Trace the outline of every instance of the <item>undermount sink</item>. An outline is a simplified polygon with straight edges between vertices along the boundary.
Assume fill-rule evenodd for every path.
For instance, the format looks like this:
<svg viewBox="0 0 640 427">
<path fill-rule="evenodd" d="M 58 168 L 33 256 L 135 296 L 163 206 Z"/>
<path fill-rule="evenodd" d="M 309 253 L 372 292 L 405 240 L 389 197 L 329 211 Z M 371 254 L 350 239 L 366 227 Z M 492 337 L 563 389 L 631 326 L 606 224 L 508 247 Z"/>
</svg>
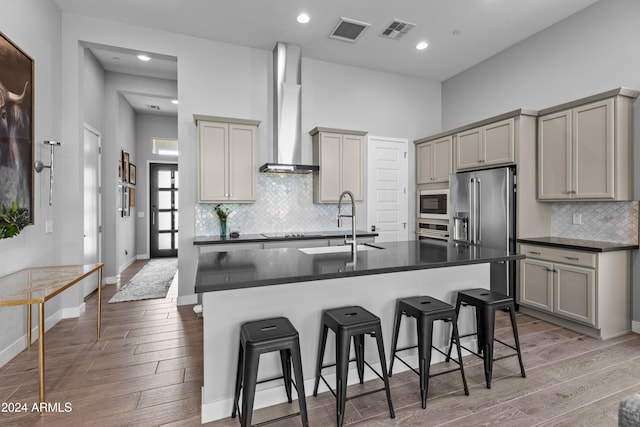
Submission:
<svg viewBox="0 0 640 427">
<path fill-rule="evenodd" d="M 299 248 L 299 250 L 307 254 L 316 254 L 339 253 L 345 253 L 351 251 L 351 245 L 341 245 L 339 246 L 329 246 L 317 247 L 303 248 Z M 384 249 L 384 248 L 367 244 L 357 244 L 357 251 L 377 250 Z"/>
</svg>

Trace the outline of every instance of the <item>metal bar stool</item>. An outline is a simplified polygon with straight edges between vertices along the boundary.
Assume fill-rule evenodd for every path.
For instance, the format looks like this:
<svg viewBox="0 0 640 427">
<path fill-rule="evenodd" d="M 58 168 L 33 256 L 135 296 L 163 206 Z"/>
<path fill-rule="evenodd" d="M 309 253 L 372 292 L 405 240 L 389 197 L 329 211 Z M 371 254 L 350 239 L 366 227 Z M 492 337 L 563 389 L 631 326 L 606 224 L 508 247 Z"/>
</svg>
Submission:
<svg viewBox="0 0 640 427">
<path fill-rule="evenodd" d="M 384 388 L 349 397 L 351 399 L 383 390 L 385 390 L 391 419 L 395 417 L 390 392 L 389 382 L 387 374 L 380 319 L 360 306 L 351 306 L 336 309 L 324 310 L 322 317 L 322 323 L 316 370 L 315 383 L 313 395 L 317 396 L 319 382 L 321 378 L 336 398 L 337 427 L 342 427 L 344 421 L 345 411 L 348 369 L 349 362 L 356 361 L 360 383 L 363 384 L 364 366 L 368 366 L 384 383 Z M 381 366 L 382 376 L 364 360 L 364 334 L 368 334 L 376 339 Z M 336 335 L 336 364 L 323 365 L 328 329 L 333 330 Z M 321 373 L 322 369 L 336 365 L 336 391 L 333 390 Z M 350 344 L 353 337 L 356 358 L 349 360 Z"/>
<path fill-rule="evenodd" d="M 460 336 L 460 338 L 477 335 L 478 353 L 460 345 L 464 349 L 483 359 L 487 389 L 491 388 L 493 362 L 499 360 L 517 355 L 519 362 L 522 378 L 527 377 L 523 365 L 519 340 L 515 315 L 515 305 L 512 297 L 486 289 L 478 288 L 458 292 L 456 306 L 456 315 L 459 315 L 460 306 L 473 306 L 476 310 L 476 332 Z M 515 347 L 494 337 L 495 323 L 495 314 L 497 310 L 505 310 L 509 311 L 513 334 L 515 342 Z M 494 341 L 512 349 L 514 353 L 494 358 Z M 451 356 L 451 345 L 448 351 L 447 359 Z M 452 335 L 451 344 L 452 346 L 454 339 Z"/>
<path fill-rule="evenodd" d="M 469 395 L 469 392 L 463 366 L 459 342 L 455 308 L 449 304 L 428 296 L 419 296 L 396 300 L 396 306 L 392 349 L 392 357 L 388 375 L 392 377 L 393 365 L 396 358 L 419 376 L 422 408 L 426 410 L 426 403 L 428 391 L 428 382 L 430 377 L 444 374 L 459 370 L 461 374 L 465 395 Z M 457 368 L 452 369 L 430 375 L 431 349 L 434 349 L 450 360 L 449 356 L 439 349 L 432 345 L 433 322 L 438 320 L 452 323 L 452 334 L 456 339 L 456 345 L 458 353 Z M 401 321 L 403 315 L 415 318 L 417 323 L 418 344 L 398 349 L 397 344 Z M 397 355 L 398 352 L 408 350 L 418 347 L 418 371 Z"/>
<path fill-rule="evenodd" d="M 288 401 L 292 403 L 291 390 L 291 383 L 296 387 L 300 411 L 279 419 L 301 415 L 303 426 L 308 427 L 308 421 L 298 333 L 288 319 L 280 317 L 244 323 L 241 327 L 240 342 L 233 409 L 231 417 L 235 418 L 238 411 L 241 426 L 250 427 L 252 416 L 256 385 L 262 383 L 279 379 L 283 379 Z M 260 355 L 274 351 L 280 351 L 280 355 L 283 375 L 276 377 L 257 381 L 257 375 Z M 239 403 L 241 388 L 242 390 L 242 409 L 240 412 Z M 295 383 L 293 383 L 291 376 L 292 364 L 295 377 Z"/>
</svg>

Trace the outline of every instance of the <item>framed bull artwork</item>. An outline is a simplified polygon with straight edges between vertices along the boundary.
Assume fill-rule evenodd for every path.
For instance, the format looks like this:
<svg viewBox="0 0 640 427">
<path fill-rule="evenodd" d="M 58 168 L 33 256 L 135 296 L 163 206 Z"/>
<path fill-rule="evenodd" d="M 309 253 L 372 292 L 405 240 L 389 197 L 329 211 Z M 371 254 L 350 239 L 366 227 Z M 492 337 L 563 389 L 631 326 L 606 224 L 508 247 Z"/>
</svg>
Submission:
<svg viewBox="0 0 640 427">
<path fill-rule="evenodd" d="M 34 60 L 0 31 L 0 205 L 10 208 L 15 201 L 21 210 L 28 210 L 30 223 L 33 223 L 34 214 L 33 179 L 33 106 Z"/>
</svg>

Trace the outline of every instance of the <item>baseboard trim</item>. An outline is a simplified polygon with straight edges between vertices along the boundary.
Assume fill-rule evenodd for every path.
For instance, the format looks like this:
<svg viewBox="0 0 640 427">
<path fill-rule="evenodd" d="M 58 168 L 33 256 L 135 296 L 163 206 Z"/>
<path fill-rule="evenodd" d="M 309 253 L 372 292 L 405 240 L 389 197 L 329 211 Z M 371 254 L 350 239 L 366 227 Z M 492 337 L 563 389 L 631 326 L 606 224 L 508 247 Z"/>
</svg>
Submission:
<svg viewBox="0 0 640 427">
<path fill-rule="evenodd" d="M 198 303 L 198 299 L 197 294 L 193 294 L 189 295 L 183 296 L 178 296 L 177 303 L 178 306 L 187 305 L 193 305 Z"/>
<path fill-rule="evenodd" d="M 86 309 L 86 305 L 83 301 L 83 303 L 76 307 L 62 309 L 62 317 L 63 319 L 72 318 L 76 318 L 85 313 Z"/>
<path fill-rule="evenodd" d="M 136 257 L 137 260 L 145 260 L 150 259 L 150 256 L 147 254 L 138 254 Z"/>
<path fill-rule="evenodd" d="M 136 260 L 136 257 L 132 257 L 119 267 L 119 273 L 121 273 L 127 268 L 133 264 Z"/>
<path fill-rule="evenodd" d="M 25 333 L 0 352 L 0 367 L 3 366 L 27 348 L 27 334 Z M 58 310 L 45 319 L 45 332 L 47 331 L 61 320 L 63 319 L 63 310 Z M 32 335 L 31 333 L 32 345 L 38 340 L 38 325 L 37 320 L 34 323 L 32 320 Z"/>
<path fill-rule="evenodd" d="M 105 277 L 104 280 L 104 284 L 117 284 L 118 282 L 118 277 L 116 276 L 112 276 L 108 277 Z"/>
</svg>

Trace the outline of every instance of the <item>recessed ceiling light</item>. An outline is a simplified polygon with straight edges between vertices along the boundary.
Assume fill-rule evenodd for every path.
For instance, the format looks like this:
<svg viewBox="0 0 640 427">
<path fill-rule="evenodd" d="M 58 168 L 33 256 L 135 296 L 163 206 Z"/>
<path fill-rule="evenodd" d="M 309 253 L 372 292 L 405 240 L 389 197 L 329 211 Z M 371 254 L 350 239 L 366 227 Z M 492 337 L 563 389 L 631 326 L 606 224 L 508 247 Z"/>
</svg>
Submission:
<svg viewBox="0 0 640 427">
<path fill-rule="evenodd" d="M 424 41 L 420 41 L 416 46 L 416 49 L 419 50 L 423 50 L 427 48 L 428 47 L 428 43 Z"/>
<path fill-rule="evenodd" d="M 300 13 L 302 14 L 298 15 L 297 20 L 299 23 L 305 24 L 303 23 L 307 23 L 310 21 L 310 17 L 305 13 Z"/>
<path fill-rule="evenodd" d="M 176 99 L 174 99 L 170 102 L 173 104 L 178 105 L 179 103 L 180 102 Z"/>
<path fill-rule="evenodd" d="M 144 54 L 140 54 L 139 56 L 138 54 L 138 59 L 142 61 L 146 61 L 145 62 L 150 60 L 152 58 Z"/>
</svg>

